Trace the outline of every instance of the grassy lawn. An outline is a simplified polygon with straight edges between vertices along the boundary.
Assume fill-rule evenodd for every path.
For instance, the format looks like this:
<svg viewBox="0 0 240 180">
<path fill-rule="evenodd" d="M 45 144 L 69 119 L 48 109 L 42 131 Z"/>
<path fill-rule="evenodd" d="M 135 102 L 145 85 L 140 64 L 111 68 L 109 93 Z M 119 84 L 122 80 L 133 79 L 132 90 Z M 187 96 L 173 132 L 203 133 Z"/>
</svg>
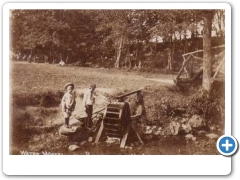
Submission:
<svg viewBox="0 0 240 180">
<path fill-rule="evenodd" d="M 57 135 L 58 126 L 51 127 L 51 129 L 46 132 L 39 133 L 42 128 L 37 131 L 29 129 L 27 133 L 22 124 L 29 124 L 33 126 L 44 126 L 38 122 L 46 120 L 52 121 L 62 118 L 58 108 L 64 89 L 64 85 L 69 82 L 74 82 L 76 89 L 86 88 L 92 83 L 96 83 L 98 88 L 103 88 L 116 89 L 119 93 L 143 88 L 144 102 L 147 122 L 142 126 L 150 125 L 165 128 L 173 121 L 180 122 L 183 117 L 176 113 L 183 108 L 186 117 L 186 113 L 190 117 L 195 114 L 200 114 L 204 112 L 208 121 L 219 118 L 219 113 L 215 110 L 215 106 L 221 109 L 224 109 L 222 92 L 217 89 L 218 94 L 221 98 L 213 102 L 209 100 L 202 98 L 201 94 L 197 92 L 197 88 L 181 89 L 175 85 L 154 81 L 147 78 L 157 78 L 171 82 L 175 76 L 171 75 L 156 74 L 137 71 L 127 71 L 111 69 L 87 68 L 72 66 L 61 67 L 53 64 L 45 64 L 17 62 L 13 62 L 11 66 L 11 92 L 12 100 L 12 119 L 13 125 L 11 130 L 15 139 L 12 143 L 12 154 L 18 154 L 20 149 L 24 147 L 27 150 L 38 151 L 42 149 L 46 150 L 66 153 L 66 147 L 77 142 L 71 141 L 61 136 Z M 76 154 L 81 154 L 86 150 L 90 150 L 94 154 L 218 154 L 215 148 L 215 141 L 208 142 L 205 137 L 187 145 L 184 136 L 168 136 L 148 137 L 151 140 L 146 139 L 146 144 L 142 147 L 138 147 L 133 150 L 120 151 L 118 147 L 107 147 L 104 143 L 93 149 L 90 144 L 83 145 L 83 149 L 76 152 Z M 40 106 L 41 98 L 50 92 L 56 99 L 55 104 L 50 107 Z M 208 114 L 211 115 L 208 120 Z"/>
<path fill-rule="evenodd" d="M 171 75 L 158 75 L 154 74 L 150 75 L 145 73 L 140 74 L 139 72 L 129 72 L 111 69 L 102 69 L 86 68 L 70 66 L 61 67 L 57 65 L 49 64 L 22 63 L 14 62 L 11 67 L 11 71 L 12 83 L 11 85 L 13 93 L 36 93 L 50 91 L 63 91 L 64 84 L 68 82 L 73 82 L 77 88 L 84 88 L 88 87 L 92 83 L 96 83 L 97 87 L 108 88 L 117 88 L 130 90 L 137 89 L 141 87 L 156 85 L 156 83 L 150 80 L 147 80 L 144 76 L 157 78 L 157 76 L 163 78 L 171 79 L 174 77 Z"/>
</svg>

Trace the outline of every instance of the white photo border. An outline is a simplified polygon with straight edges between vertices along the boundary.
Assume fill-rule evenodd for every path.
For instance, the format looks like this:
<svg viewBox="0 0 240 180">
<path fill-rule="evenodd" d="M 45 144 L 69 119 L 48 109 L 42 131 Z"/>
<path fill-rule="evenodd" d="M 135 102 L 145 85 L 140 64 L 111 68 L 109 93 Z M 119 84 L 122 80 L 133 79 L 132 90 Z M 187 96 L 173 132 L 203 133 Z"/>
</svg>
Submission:
<svg viewBox="0 0 240 180">
<path fill-rule="evenodd" d="M 94 155 L 88 156 L 84 155 L 62 156 L 27 156 L 9 155 L 9 110 L 9 103 L 10 70 L 9 60 L 9 37 L 9 10 L 12 9 L 174 9 L 225 9 L 225 55 L 227 60 L 225 64 L 225 135 L 231 135 L 231 6 L 226 3 L 8 3 L 3 6 L 3 60 L 3 85 L 3 110 L 3 172 L 7 175 L 228 175 L 231 171 L 231 157 L 225 157 L 221 155 L 146 155 L 142 156 L 138 155 Z"/>
</svg>

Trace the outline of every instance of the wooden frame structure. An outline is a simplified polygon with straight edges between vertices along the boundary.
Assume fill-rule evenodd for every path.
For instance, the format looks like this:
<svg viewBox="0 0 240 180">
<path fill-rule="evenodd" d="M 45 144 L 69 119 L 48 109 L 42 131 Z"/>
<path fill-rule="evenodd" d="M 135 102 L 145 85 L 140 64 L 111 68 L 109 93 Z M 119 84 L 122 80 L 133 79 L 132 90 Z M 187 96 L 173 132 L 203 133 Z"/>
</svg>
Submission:
<svg viewBox="0 0 240 180">
<path fill-rule="evenodd" d="M 121 138 L 120 147 L 120 148 L 124 148 L 126 144 L 130 131 L 134 132 L 136 135 L 141 144 L 144 144 L 139 134 L 134 126 L 133 126 L 130 114 L 130 110 L 129 105 L 128 103 L 123 102 L 124 97 L 137 93 L 141 93 L 141 89 L 136 91 L 134 91 L 117 97 L 115 98 L 119 101 L 112 103 L 110 103 L 107 107 L 105 111 L 104 116 L 99 129 L 97 135 L 95 139 L 95 144 L 97 144 L 98 143 L 103 132 L 105 131 L 105 134 L 110 137 L 116 137 Z"/>
<path fill-rule="evenodd" d="M 197 56 L 198 53 L 202 53 L 204 51 L 202 50 L 198 50 L 196 51 L 190 52 L 182 55 L 183 59 L 183 63 L 181 68 L 177 75 L 178 76 L 174 79 L 174 83 L 178 85 L 180 83 L 188 83 L 193 81 L 203 73 L 202 65 L 201 64 L 199 68 L 198 66 L 198 71 L 194 73 L 193 74 L 194 68 L 194 63 L 200 64 L 202 63 L 196 63 L 196 60 L 203 61 L 203 58 Z M 224 63 L 225 59 L 224 55 L 223 57 L 218 65 L 212 78 L 212 84 L 216 78 L 217 75 L 220 70 L 220 69 Z M 180 78 L 183 74 L 184 70 L 187 73 L 188 77 L 189 78 Z M 222 46 L 218 46 L 211 48 L 214 49 L 225 48 L 225 45 L 220 45 Z M 225 51 L 225 50 L 218 54 L 216 58 L 222 56 Z"/>
</svg>

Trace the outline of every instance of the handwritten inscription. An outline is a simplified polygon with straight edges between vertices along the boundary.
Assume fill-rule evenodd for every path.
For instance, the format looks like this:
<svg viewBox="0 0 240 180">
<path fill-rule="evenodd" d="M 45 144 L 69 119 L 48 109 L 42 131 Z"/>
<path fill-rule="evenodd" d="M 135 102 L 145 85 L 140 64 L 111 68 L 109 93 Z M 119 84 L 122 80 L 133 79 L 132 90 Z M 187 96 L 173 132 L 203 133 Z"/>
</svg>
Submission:
<svg viewBox="0 0 240 180">
<path fill-rule="evenodd" d="M 20 155 L 63 155 L 63 153 L 58 153 L 46 151 L 38 152 L 34 152 L 23 150 L 21 150 L 20 153 Z M 86 155 L 91 155 L 90 152 L 86 151 L 83 153 Z"/>
<path fill-rule="evenodd" d="M 24 155 L 63 155 L 63 153 L 47 152 L 49 151 L 36 152 L 26 151 L 24 150 L 19 152 L 21 153 L 19 154 Z"/>
</svg>

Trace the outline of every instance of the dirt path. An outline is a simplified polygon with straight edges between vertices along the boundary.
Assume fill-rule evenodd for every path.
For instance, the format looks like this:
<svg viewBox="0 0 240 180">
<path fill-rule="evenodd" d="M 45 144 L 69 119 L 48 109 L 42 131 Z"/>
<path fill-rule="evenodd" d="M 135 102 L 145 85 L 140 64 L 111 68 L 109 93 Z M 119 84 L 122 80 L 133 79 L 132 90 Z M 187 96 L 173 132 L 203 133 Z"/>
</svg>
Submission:
<svg viewBox="0 0 240 180">
<path fill-rule="evenodd" d="M 172 79 L 168 79 L 154 78 L 145 78 L 145 79 L 157 82 L 164 84 L 174 85 L 174 83 Z"/>
<path fill-rule="evenodd" d="M 168 74 L 155 73 L 133 72 L 124 71 L 120 70 L 95 68 L 88 68 L 71 66 L 61 67 L 55 64 L 33 63 L 29 63 L 14 62 L 12 65 L 12 70 L 11 75 L 12 83 L 11 87 L 13 92 L 20 94 L 40 94 L 49 91 L 55 92 L 59 91 L 63 91 L 63 85 L 70 81 L 75 84 L 76 89 L 83 89 L 88 87 L 92 83 L 96 83 L 98 88 L 105 88 L 116 89 L 117 93 L 125 90 L 130 91 L 142 88 L 156 85 L 159 86 L 171 86 L 173 83 L 174 75 Z M 107 91 L 106 94 L 110 94 Z"/>
</svg>

